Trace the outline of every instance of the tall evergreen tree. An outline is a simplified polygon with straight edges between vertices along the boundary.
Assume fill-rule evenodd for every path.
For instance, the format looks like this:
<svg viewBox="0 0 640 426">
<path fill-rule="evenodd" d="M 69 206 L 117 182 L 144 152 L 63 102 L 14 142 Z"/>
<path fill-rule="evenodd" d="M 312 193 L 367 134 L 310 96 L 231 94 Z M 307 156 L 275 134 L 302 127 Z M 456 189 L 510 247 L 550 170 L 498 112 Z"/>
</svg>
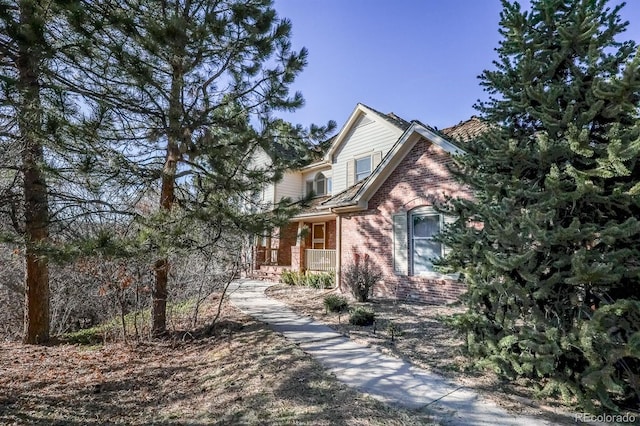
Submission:
<svg viewBox="0 0 640 426">
<path fill-rule="evenodd" d="M 113 213 L 116 209 L 101 193 L 106 174 L 98 175 L 89 165 L 111 158 L 111 153 L 92 135 L 97 124 L 90 115 L 94 105 L 81 86 L 71 83 L 69 76 L 77 75 L 78 70 L 70 67 L 66 55 L 88 55 L 90 50 L 81 51 L 76 43 L 83 38 L 66 39 L 69 32 L 64 18 L 68 1 L 5 0 L 0 2 L 0 146 L 2 152 L 0 167 L 0 241 L 20 247 L 25 259 L 25 298 L 24 339 L 25 343 L 46 343 L 49 339 L 50 316 L 49 301 L 49 264 L 54 254 L 60 254 L 59 243 L 69 243 L 69 234 L 63 235 L 75 219 L 91 214 Z"/>
<path fill-rule="evenodd" d="M 633 41 L 617 41 L 627 24 L 618 17 L 621 6 L 607 7 L 607 0 L 533 0 L 529 11 L 523 11 L 517 2 L 503 0 L 500 27 L 501 38 L 494 70 L 484 71 L 480 78 L 491 99 L 477 106 L 490 126 L 486 134 L 464 144 L 467 154 L 457 159 L 457 177 L 476 192 L 474 200 L 453 200 L 448 211 L 457 213 L 461 219 L 441 236 L 452 250 L 442 264 L 445 269 L 461 271 L 469 288 L 464 300 L 470 310 L 456 320 L 459 327 L 466 334 L 469 353 L 508 377 L 527 377 L 546 384 L 543 391 L 578 397 L 589 408 L 594 398 L 610 410 L 640 403 L 640 56 Z"/>
<path fill-rule="evenodd" d="M 13 227 L 19 231 L 25 254 L 25 326 L 24 343 L 46 343 L 49 339 L 49 302 L 48 259 L 42 247 L 49 241 L 49 211 L 48 188 L 45 170 L 45 156 L 44 149 L 47 144 L 45 92 L 43 82 L 46 77 L 46 63 L 50 53 L 46 39 L 46 25 L 50 16 L 46 6 L 36 1 L 24 0 L 0 3 L 0 50 L 2 57 L 0 64 L 0 77 L 2 117 L 3 130 L 1 136 L 6 155 L 2 163 L 5 187 L 3 192 L 7 198 L 6 212 L 9 216 Z"/>
<path fill-rule="evenodd" d="M 306 51 L 293 52 L 290 43 L 291 23 L 278 17 L 270 0 L 165 0 L 79 1 L 77 12 L 69 15 L 78 32 L 93 38 L 91 49 L 100 53 L 79 64 L 83 69 L 81 80 L 97 100 L 110 109 L 118 124 L 113 137 L 122 161 L 118 166 L 144 178 L 159 181 L 159 209 L 163 218 L 169 218 L 176 207 L 194 200 L 193 188 L 209 193 L 214 187 L 228 204 L 236 201 L 235 197 L 277 180 L 286 167 L 295 166 L 304 155 L 306 133 L 300 128 L 285 125 L 273 115 L 278 111 L 293 111 L 303 104 L 300 93 L 291 94 L 289 87 L 306 63 Z M 169 264 L 162 248 L 155 266 L 156 282 L 153 292 L 153 333 L 157 335 L 164 333 Z M 250 170 L 251 158 L 259 151 L 269 153 L 272 163 L 259 170 Z M 235 211 L 235 223 L 243 220 L 239 210 L 224 208 L 230 214 Z M 160 233 L 169 234 L 170 221 L 158 227 Z M 278 150 L 295 151 L 297 155 L 284 155 Z M 325 128 L 314 128 L 312 133 L 324 134 Z"/>
</svg>

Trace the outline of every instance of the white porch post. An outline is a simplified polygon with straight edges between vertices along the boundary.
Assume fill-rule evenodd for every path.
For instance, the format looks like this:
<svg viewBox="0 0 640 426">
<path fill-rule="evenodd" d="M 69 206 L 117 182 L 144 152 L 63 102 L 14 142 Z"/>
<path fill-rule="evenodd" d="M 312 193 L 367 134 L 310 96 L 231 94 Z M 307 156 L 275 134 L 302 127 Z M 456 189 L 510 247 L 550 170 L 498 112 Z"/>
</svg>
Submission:
<svg viewBox="0 0 640 426">
<path fill-rule="evenodd" d="M 304 244 L 304 239 L 302 236 L 302 235 L 304 228 L 304 223 L 303 221 L 299 221 L 298 224 L 298 231 L 296 245 L 302 247 Z"/>
<path fill-rule="evenodd" d="M 342 292 L 341 285 L 341 250 L 342 242 L 341 233 L 342 235 L 341 228 L 341 216 L 336 214 L 336 247 L 335 272 L 336 276 L 335 277 L 336 287 Z"/>
<path fill-rule="evenodd" d="M 272 238 L 271 233 L 269 233 L 266 239 L 265 248 L 265 264 L 271 264 L 272 242 Z"/>
<path fill-rule="evenodd" d="M 298 272 L 302 272 L 305 268 L 305 261 L 306 263 L 304 246 L 305 244 L 305 239 L 303 235 L 305 227 L 304 221 L 298 221 L 298 232 L 296 242 L 297 251 L 299 259 L 299 263 Z"/>
</svg>

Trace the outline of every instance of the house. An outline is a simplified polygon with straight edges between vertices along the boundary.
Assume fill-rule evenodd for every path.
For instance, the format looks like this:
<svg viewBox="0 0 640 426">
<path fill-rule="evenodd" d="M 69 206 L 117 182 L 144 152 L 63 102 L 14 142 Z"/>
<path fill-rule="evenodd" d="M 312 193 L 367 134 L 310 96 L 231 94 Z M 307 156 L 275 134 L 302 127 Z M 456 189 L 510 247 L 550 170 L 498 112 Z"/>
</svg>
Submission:
<svg viewBox="0 0 640 426">
<path fill-rule="evenodd" d="M 354 254 L 367 254 L 383 274 L 383 279 L 374 289 L 375 296 L 415 300 L 430 303 L 443 303 L 453 301 L 466 289 L 456 275 L 446 276 L 434 271 L 431 259 L 443 254 L 446 248 L 431 239 L 449 220 L 434 210 L 433 205 L 447 196 L 470 197 L 470 191 L 460 186 L 452 177 L 447 166 L 452 160 L 451 155 L 462 151 L 448 139 L 459 139 L 477 134 L 484 125 L 476 117 L 440 132 L 418 121 L 406 121 L 394 114 L 384 114 L 365 105 L 358 104 L 321 159 L 299 170 L 289 171 L 278 184 L 270 186 L 263 194 L 265 203 L 287 197 L 298 199 L 313 191 L 315 198 L 279 232 L 262 239 L 256 247 L 254 259 L 254 272 L 264 275 L 276 275 L 284 269 L 335 272 L 338 285 L 345 265 L 352 261 Z"/>
</svg>

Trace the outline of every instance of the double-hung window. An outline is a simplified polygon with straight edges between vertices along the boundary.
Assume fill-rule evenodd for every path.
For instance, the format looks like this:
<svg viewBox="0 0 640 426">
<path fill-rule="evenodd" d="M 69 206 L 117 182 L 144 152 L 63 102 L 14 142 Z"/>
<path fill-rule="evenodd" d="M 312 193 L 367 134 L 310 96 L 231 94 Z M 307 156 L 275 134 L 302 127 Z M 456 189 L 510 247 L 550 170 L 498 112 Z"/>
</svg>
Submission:
<svg viewBox="0 0 640 426">
<path fill-rule="evenodd" d="M 364 179 L 370 175 L 372 171 L 372 167 L 371 156 L 367 156 L 356 160 L 355 163 L 355 181 L 358 182 Z"/>
<path fill-rule="evenodd" d="M 442 215 L 432 212 L 418 210 L 410 215 L 410 259 L 411 271 L 413 275 L 429 274 L 434 272 L 433 260 L 442 256 L 443 252 L 442 243 L 434 241 L 434 237 L 441 231 L 443 222 Z"/>
</svg>

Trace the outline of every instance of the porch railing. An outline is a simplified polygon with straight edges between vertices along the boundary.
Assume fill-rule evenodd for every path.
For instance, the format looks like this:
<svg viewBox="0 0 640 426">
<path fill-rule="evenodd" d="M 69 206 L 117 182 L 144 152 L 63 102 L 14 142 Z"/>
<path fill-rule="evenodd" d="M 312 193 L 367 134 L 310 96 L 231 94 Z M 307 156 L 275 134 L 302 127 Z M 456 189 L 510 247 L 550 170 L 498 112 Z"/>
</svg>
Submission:
<svg viewBox="0 0 640 426">
<path fill-rule="evenodd" d="M 336 265 L 336 250 L 312 249 L 305 249 L 305 266 L 306 270 L 317 271 L 335 271 Z"/>
</svg>

